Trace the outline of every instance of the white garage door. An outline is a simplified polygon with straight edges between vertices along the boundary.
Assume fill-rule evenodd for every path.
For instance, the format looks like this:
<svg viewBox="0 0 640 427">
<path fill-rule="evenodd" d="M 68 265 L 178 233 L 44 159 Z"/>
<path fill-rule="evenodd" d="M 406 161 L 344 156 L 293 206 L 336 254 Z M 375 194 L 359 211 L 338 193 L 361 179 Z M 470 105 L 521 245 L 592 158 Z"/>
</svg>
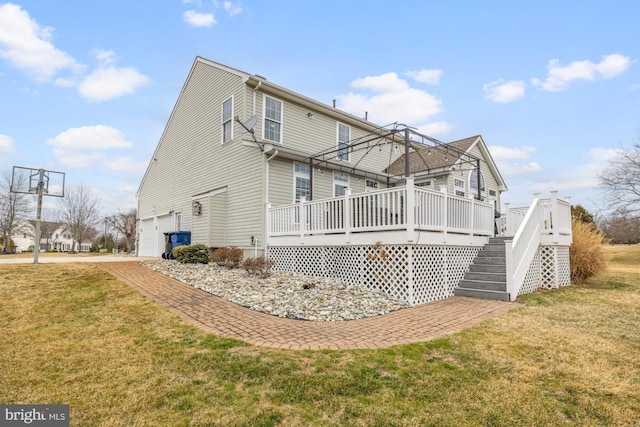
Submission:
<svg viewBox="0 0 640 427">
<path fill-rule="evenodd" d="M 160 257 L 164 251 L 165 247 L 165 237 L 164 233 L 172 231 L 173 221 L 171 214 L 159 217 L 149 218 L 141 221 L 141 230 L 139 238 L 139 256 L 147 256 Z"/>
<path fill-rule="evenodd" d="M 165 215 L 167 216 L 158 217 L 156 223 L 157 224 L 155 236 L 154 256 L 160 258 L 165 249 L 165 237 L 164 233 L 173 231 L 173 218 L 169 215 Z"/>
</svg>

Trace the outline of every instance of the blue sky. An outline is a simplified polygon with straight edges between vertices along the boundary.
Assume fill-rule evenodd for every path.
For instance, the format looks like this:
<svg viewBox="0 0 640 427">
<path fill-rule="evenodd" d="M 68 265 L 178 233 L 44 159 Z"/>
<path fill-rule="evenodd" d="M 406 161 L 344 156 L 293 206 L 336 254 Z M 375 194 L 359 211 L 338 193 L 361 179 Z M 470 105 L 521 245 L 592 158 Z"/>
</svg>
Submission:
<svg viewBox="0 0 640 427">
<path fill-rule="evenodd" d="M 640 2 L 634 1 L 360 1 L 324 1 L 320 2 L 176 0 L 150 1 L 17 1 L 9 3 L 0 1 L 0 171 L 10 171 L 14 164 L 66 172 L 67 186 L 85 185 L 94 189 L 102 201 L 105 214 L 135 206 L 136 191 L 196 55 L 263 77 L 328 105 L 336 98 L 338 107 L 379 124 L 402 122 L 444 142 L 482 134 L 509 187 L 502 200 L 518 205 L 529 204 L 533 193 L 554 190 L 593 211 L 603 205 L 597 176 L 618 148 L 631 146 L 640 136 L 640 25 Z"/>
</svg>

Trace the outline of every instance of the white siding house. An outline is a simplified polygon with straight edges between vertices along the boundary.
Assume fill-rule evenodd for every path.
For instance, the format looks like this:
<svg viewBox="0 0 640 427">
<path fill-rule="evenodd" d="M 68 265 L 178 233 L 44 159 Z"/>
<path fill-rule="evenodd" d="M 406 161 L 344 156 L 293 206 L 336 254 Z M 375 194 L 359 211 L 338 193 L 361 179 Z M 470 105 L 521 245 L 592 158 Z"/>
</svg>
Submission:
<svg viewBox="0 0 640 427">
<path fill-rule="evenodd" d="M 355 285 L 379 289 L 414 304 L 452 296 L 477 255 L 497 233 L 494 214 L 501 211 L 501 193 L 508 189 L 481 135 L 445 143 L 397 123 L 380 126 L 277 85 L 261 77 L 198 57 L 193 65 L 138 189 L 138 255 L 159 257 L 165 250 L 165 232 L 191 231 L 191 243 L 202 243 L 212 248 L 231 246 L 243 248 L 247 256 L 258 252 L 276 259 L 276 268 L 321 276 L 335 276 Z M 561 259 L 561 266 L 552 263 L 554 285 L 568 284 L 565 259 L 570 241 L 570 227 L 566 228 L 568 204 L 554 196 L 550 199 L 534 199 L 532 213 L 507 215 L 510 226 L 502 224 L 499 230 L 513 230 L 513 249 L 509 239 L 500 241 L 507 261 L 504 291 L 489 295 L 511 300 L 541 276 L 540 267 L 541 248 L 552 247 L 553 259 Z M 529 227 L 527 233 L 518 232 L 515 224 Z M 517 253 L 518 244 L 528 249 Z"/>
<path fill-rule="evenodd" d="M 41 233 L 40 250 L 45 251 L 72 252 L 73 237 L 62 224 L 53 222 L 43 222 L 45 230 Z M 27 221 L 16 228 L 12 237 L 17 252 L 33 251 L 35 247 L 35 221 Z M 76 242 L 75 248 L 75 252 L 89 252 L 91 249 L 91 242 L 85 240 L 83 243 Z M 45 231 L 50 230 L 50 232 Z"/>
</svg>

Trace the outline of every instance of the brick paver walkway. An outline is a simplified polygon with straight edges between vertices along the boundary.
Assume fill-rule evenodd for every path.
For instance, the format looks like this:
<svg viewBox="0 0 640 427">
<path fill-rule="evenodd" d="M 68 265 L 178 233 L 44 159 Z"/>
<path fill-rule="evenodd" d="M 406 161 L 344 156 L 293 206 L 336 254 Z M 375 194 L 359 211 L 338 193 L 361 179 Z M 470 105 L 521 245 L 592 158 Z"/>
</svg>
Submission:
<svg viewBox="0 0 640 427">
<path fill-rule="evenodd" d="M 281 318 L 245 308 L 143 267 L 137 262 L 115 262 L 96 265 L 180 316 L 185 320 L 207 331 L 221 336 L 238 339 L 259 346 L 287 349 L 349 349 L 380 348 L 394 345 L 424 341 L 473 326 L 496 315 L 517 307 L 516 303 L 486 300 L 463 297 L 455 297 L 398 311 L 382 316 L 350 321 L 330 322 L 316 322 Z"/>
</svg>

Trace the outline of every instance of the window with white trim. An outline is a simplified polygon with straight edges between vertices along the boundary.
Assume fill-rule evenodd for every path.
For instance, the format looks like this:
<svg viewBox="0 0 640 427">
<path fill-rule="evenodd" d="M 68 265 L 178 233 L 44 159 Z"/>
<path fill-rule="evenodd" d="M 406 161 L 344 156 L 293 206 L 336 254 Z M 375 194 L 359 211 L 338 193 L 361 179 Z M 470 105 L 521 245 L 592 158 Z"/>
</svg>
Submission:
<svg viewBox="0 0 640 427">
<path fill-rule="evenodd" d="M 264 122 L 263 137 L 264 139 L 278 143 L 282 142 L 281 133 L 282 131 L 283 105 L 282 101 L 270 97 L 265 95 L 264 98 Z"/>
<path fill-rule="evenodd" d="M 182 216 L 181 212 L 176 212 L 174 217 L 175 229 L 176 231 L 180 231 L 182 228 Z"/>
<path fill-rule="evenodd" d="M 455 195 L 458 196 L 464 197 L 465 196 L 465 192 L 464 191 L 456 190 L 455 191 Z"/>
<path fill-rule="evenodd" d="M 478 177 L 477 168 L 475 168 L 471 171 L 470 175 L 469 184 L 470 191 L 477 195 L 478 183 Z M 480 172 L 480 192 L 485 191 L 485 182 L 484 177 L 481 171 Z"/>
<path fill-rule="evenodd" d="M 346 190 L 349 186 L 349 175 L 338 172 L 333 172 L 334 192 L 334 197 L 336 197 L 344 195 Z"/>
<path fill-rule="evenodd" d="M 416 182 L 414 185 L 417 187 L 420 187 L 433 188 L 432 181 L 429 180 L 427 181 Z"/>
<path fill-rule="evenodd" d="M 233 139 L 233 96 L 226 100 L 222 104 L 222 141 L 223 143 Z"/>
<path fill-rule="evenodd" d="M 338 154 L 337 156 L 338 160 L 349 161 L 349 142 L 351 138 L 350 135 L 350 127 L 341 123 L 337 123 L 337 142 Z"/>
<path fill-rule="evenodd" d="M 365 182 L 365 192 L 367 192 L 374 191 L 378 189 L 378 183 L 377 181 L 369 180 L 367 179 Z"/>
<path fill-rule="evenodd" d="M 309 166 L 299 163 L 294 163 L 294 202 L 299 202 L 303 196 L 307 200 L 309 200 L 311 195 L 310 186 L 310 170 Z"/>
<path fill-rule="evenodd" d="M 454 187 L 465 188 L 465 183 L 464 181 L 460 179 L 454 178 Z"/>
</svg>

